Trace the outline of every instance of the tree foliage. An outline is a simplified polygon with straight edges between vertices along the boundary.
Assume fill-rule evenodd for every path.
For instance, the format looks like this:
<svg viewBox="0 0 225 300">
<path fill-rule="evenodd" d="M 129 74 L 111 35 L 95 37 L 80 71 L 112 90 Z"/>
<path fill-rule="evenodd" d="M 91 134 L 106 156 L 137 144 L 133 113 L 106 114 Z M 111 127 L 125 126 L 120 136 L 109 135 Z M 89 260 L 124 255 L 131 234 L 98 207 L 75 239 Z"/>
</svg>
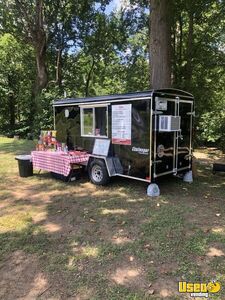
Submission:
<svg viewBox="0 0 225 300">
<path fill-rule="evenodd" d="M 86 0 L 82 1 L 60 0 L 37 0 L 33 1 L 23 0 L 6 0 L 0 2 L 0 132 L 6 132 L 10 131 L 24 133 L 52 126 L 52 112 L 51 101 L 56 98 L 95 95 L 145 90 L 150 88 L 150 75 L 153 69 L 152 54 L 149 50 L 150 37 L 154 38 L 155 29 L 152 35 L 150 33 L 154 26 L 149 24 L 152 1 L 147 0 L 140 1 L 134 0 L 121 1 L 121 6 L 113 11 L 110 7 L 111 0 Z M 171 82 L 173 87 L 186 90 L 194 94 L 196 101 L 196 119 L 195 124 L 198 135 L 198 140 L 222 143 L 225 139 L 224 127 L 225 85 L 225 0 L 219 0 L 170 0 L 169 27 L 170 39 L 166 42 L 170 48 Z"/>
</svg>

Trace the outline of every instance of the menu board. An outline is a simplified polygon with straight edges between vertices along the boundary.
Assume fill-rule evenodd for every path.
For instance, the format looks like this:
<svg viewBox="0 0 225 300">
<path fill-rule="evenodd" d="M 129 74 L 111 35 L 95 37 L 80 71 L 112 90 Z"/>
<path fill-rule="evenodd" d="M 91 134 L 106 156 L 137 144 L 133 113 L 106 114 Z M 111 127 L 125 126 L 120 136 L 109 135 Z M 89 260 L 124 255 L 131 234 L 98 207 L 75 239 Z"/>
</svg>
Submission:
<svg viewBox="0 0 225 300">
<path fill-rule="evenodd" d="M 132 109 L 132 105 L 130 104 L 121 104 L 119 105 L 112 105 L 112 144 L 129 145 L 131 145 L 131 127 Z"/>
<path fill-rule="evenodd" d="M 95 142 L 92 154 L 96 155 L 107 156 L 108 156 L 109 148 L 110 144 L 110 140 L 108 139 L 95 139 Z"/>
</svg>

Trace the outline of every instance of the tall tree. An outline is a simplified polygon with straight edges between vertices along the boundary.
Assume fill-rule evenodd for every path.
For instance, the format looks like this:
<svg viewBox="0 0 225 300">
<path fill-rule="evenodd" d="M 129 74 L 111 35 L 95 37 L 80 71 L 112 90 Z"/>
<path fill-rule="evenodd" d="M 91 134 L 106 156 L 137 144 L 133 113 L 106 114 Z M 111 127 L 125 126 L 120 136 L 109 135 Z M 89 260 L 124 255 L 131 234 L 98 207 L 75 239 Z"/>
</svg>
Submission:
<svg viewBox="0 0 225 300">
<path fill-rule="evenodd" d="M 24 118 L 26 114 L 26 106 L 25 102 L 31 97 L 27 93 L 27 88 L 29 92 L 31 85 L 31 79 L 34 73 L 32 66 L 28 65 L 27 62 L 33 59 L 33 53 L 30 47 L 24 48 L 22 44 L 17 41 L 12 35 L 8 34 L 4 34 L 0 36 L 0 129 L 4 125 L 6 129 L 12 132 L 16 129 L 17 125 L 17 121 L 21 119 L 20 117 Z"/>
<path fill-rule="evenodd" d="M 11 1 L 7 0 L 2 4 L 5 17 L 3 20 L 3 26 L 5 26 L 6 32 L 12 33 L 15 37 L 19 39 L 23 42 L 29 44 L 33 47 L 35 55 L 37 72 L 36 81 L 33 88 L 33 92 L 35 96 L 44 88 L 47 86 L 48 80 L 48 75 L 46 62 L 47 40 L 48 36 L 44 13 L 45 7 L 43 0 L 36 0 L 31 2 L 24 0 L 17 0 Z"/>
<path fill-rule="evenodd" d="M 171 86 L 171 30 L 172 8 L 172 0 L 150 0 L 150 60 L 151 80 L 151 84 L 152 88 L 156 89 L 161 88 L 167 88 Z"/>
</svg>

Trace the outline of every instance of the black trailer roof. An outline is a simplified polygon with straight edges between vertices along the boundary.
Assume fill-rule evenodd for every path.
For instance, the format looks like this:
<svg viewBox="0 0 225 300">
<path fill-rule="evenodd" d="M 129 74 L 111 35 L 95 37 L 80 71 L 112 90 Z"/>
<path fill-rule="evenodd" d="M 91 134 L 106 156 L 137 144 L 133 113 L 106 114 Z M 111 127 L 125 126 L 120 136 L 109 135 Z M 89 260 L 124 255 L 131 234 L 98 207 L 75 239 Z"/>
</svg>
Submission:
<svg viewBox="0 0 225 300">
<path fill-rule="evenodd" d="M 154 95 L 152 94 L 159 96 L 175 96 L 186 99 L 193 100 L 193 95 L 187 92 L 181 90 L 175 89 L 161 89 L 159 90 L 151 90 L 139 92 L 134 92 L 130 93 L 120 94 L 107 95 L 90 97 L 80 98 L 70 98 L 58 99 L 53 102 L 53 106 L 61 106 L 66 105 L 90 103 L 101 102 L 112 102 L 117 100 L 141 98 L 151 97 Z"/>
</svg>

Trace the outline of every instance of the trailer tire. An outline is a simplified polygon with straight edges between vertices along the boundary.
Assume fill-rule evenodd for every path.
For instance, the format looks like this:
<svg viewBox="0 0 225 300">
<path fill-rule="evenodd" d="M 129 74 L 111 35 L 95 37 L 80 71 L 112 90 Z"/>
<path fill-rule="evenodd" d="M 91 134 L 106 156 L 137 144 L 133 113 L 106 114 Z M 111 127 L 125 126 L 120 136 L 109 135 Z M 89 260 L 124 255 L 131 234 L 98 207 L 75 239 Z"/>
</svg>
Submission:
<svg viewBox="0 0 225 300">
<path fill-rule="evenodd" d="M 93 184 L 98 185 L 105 185 L 109 182 L 110 178 L 104 161 L 99 159 L 97 160 L 92 160 L 89 165 L 88 168 L 88 174 L 90 179 Z"/>
</svg>

